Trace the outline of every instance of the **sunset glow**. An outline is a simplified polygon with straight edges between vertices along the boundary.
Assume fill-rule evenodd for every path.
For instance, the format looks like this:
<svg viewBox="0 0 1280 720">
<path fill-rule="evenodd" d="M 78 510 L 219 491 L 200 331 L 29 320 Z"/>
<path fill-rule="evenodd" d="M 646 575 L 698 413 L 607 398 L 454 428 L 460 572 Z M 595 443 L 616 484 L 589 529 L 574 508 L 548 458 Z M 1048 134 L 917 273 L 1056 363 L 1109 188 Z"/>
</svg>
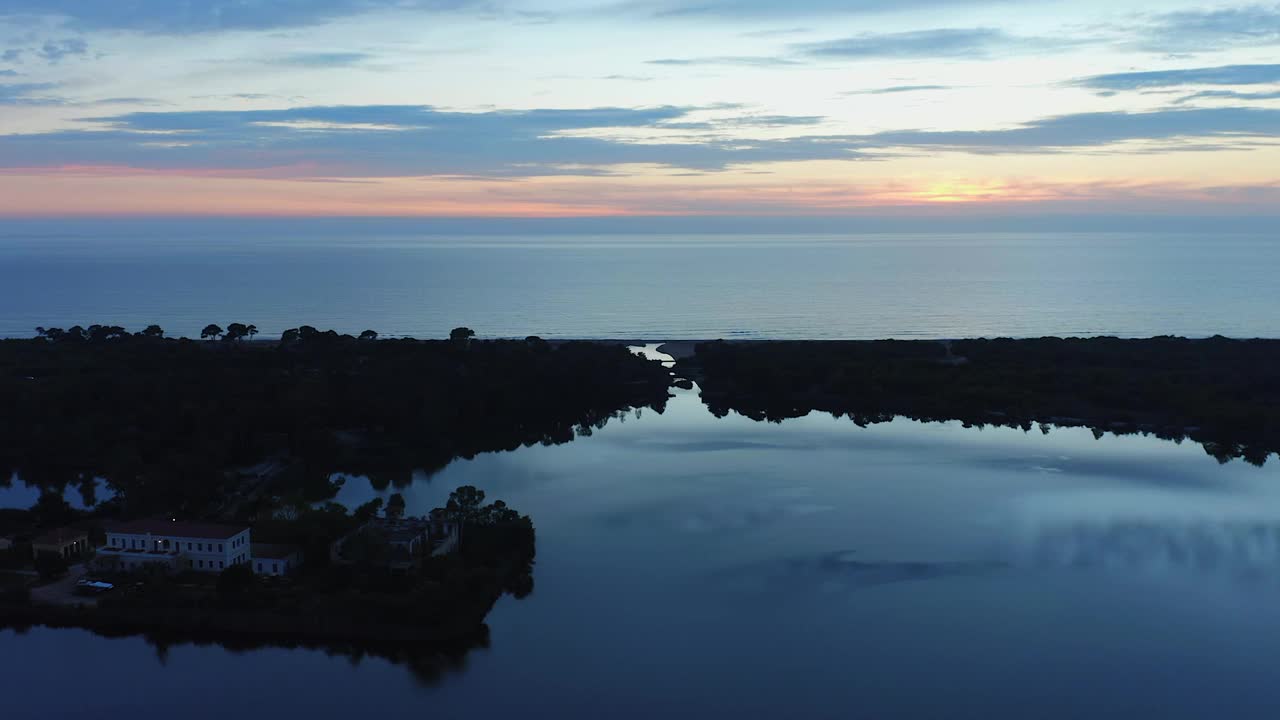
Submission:
<svg viewBox="0 0 1280 720">
<path fill-rule="evenodd" d="M 932 2 L 878 3 L 717 3 L 676 13 L 657 0 L 623 4 L 517 0 L 507 3 L 327 2 L 307 7 L 268 2 L 249 8 L 211 3 L 209 14 L 178 11 L 172 3 L 149 0 L 115 15 L 86 3 L 12 0 L 0 12 L 0 215 L 348 215 L 497 216 L 851 214 L 944 206 L 1026 211 L 1273 215 L 1280 190 L 1280 6 L 1193 2 L 1075 3 Z"/>
</svg>

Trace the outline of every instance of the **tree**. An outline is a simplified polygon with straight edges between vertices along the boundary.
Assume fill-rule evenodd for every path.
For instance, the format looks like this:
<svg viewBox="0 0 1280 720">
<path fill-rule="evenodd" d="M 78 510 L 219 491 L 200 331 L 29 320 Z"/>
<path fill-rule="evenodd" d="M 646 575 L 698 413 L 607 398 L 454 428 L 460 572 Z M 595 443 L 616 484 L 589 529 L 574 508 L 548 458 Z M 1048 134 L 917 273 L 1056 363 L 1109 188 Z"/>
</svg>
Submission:
<svg viewBox="0 0 1280 720">
<path fill-rule="evenodd" d="M 362 341 L 373 341 L 378 339 L 378 333 L 373 330 L 366 330 L 359 334 L 358 339 Z"/>
<path fill-rule="evenodd" d="M 356 508 L 353 512 L 353 516 L 358 522 L 362 523 L 372 519 L 383 506 L 384 502 L 382 498 L 374 498 L 374 499 Z"/>
<path fill-rule="evenodd" d="M 104 342 L 119 338 L 128 337 L 129 333 L 121 326 L 106 326 L 94 324 L 88 330 L 88 339 L 92 342 Z"/>
<path fill-rule="evenodd" d="M 46 489 L 39 497 L 31 510 L 40 520 L 43 525 L 59 525 L 71 519 L 74 514 L 71 507 L 60 492 Z"/>
<path fill-rule="evenodd" d="M 284 331 L 281 336 L 281 344 L 288 345 L 296 344 L 301 339 L 300 330 L 296 328 L 291 328 Z"/>
<path fill-rule="evenodd" d="M 255 335 L 259 332 L 257 327 L 253 324 L 249 324 L 246 329 L 246 333 L 248 337 L 252 340 Z"/>
<path fill-rule="evenodd" d="M 476 333 L 472 329 L 465 327 L 458 327 L 451 330 L 449 339 L 454 342 L 464 344 L 469 344 L 472 338 L 474 338 Z"/>
<path fill-rule="evenodd" d="M 162 328 L 158 325 L 153 324 L 148 326 L 143 330 L 137 333 L 137 336 L 151 338 L 163 338 L 164 332 Z"/>
<path fill-rule="evenodd" d="M 221 327 L 215 324 L 210 324 L 201 330 L 201 339 L 215 340 L 225 332 Z"/>
<path fill-rule="evenodd" d="M 460 487 L 451 493 L 445 507 L 446 513 L 450 519 L 460 522 L 472 522 L 479 518 L 482 505 L 486 494 L 472 485 Z"/>
<path fill-rule="evenodd" d="M 34 566 L 41 578 L 46 580 L 53 579 L 60 577 L 68 571 L 68 565 L 65 559 L 60 555 L 56 553 L 46 552 L 39 552 L 35 558 Z"/>
<path fill-rule="evenodd" d="M 256 581 L 256 577 L 252 571 L 249 564 L 241 564 L 228 567 L 219 574 L 216 585 L 217 592 L 221 595 L 228 595 L 241 593 L 254 585 Z"/>
<path fill-rule="evenodd" d="M 224 339 L 228 341 L 238 341 L 248 335 L 248 326 L 242 323 L 230 323 L 227 327 Z"/>
<path fill-rule="evenodd" d="M 481 520 L 483 524 L 491 526 L 505 525 L 517 522 L 521 518 L 518 512 L 510 508 L 503 501 L 499 500 L 480 509 Z"/>
<path fill-rule="evenodd" d="M 386 504 L 386 514 L 389 519 L 397 519 L 404 516 L 406 507 L 406 502 L 402 494 L 398 493 L 394 493 L 388 500 Z"/>
</svg>

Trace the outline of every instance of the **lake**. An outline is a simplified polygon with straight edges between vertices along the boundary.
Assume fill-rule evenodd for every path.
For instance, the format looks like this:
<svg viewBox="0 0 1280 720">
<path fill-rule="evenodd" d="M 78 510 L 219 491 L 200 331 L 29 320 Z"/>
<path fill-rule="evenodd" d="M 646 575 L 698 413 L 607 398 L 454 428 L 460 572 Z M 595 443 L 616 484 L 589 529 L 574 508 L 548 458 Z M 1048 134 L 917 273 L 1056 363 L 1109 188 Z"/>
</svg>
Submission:
<svg viewBox="0 0 1280 720">
<path fill-rule="evenodd" d="M 1280 236 L 1235 233 L 1024 233 L 797 235 L 426 235 L 405 224 L 189 220 L 182 222 L 13 222 L 0 225 L 0 337 L 30 337 L 37 326 L 117 324 L 135 331 L 156 322 L 171 334 L 196 337 L 207 323 L 253 322 L 267 339 L 301 323 L 355 334 L 371 328 L 385 335 L 444 337 L 459 324 L 474 328 L 481 337 L 674 339 L 741 338 L 848 339 L 1071 335 L 1280 337 Z"/>
<path fill-rule="evenodd" d="M 402 489 L 411 512 L 427 511 L 459 485 L 474 484 L 533 517 L 539 533 L 535 592 L 523 601 L 505 597 L 490 615 L 491 647 L 470 653 L 464 666 L 431 682 L 383 659 L 352 660 L 315 651 L 274 649 L 236 653 L 218 647 L 174 646 L 160 653 L 141 639 L 107 639 L 72 630 L 0 631 L 0 680 L 7 718 L 168 718 L 180 707 L 184 717 L 364 717 L 374 709 L 389 716 L 610 718 L 799 717 L 1273 718 L 1280 701 L 1274 634 L 1280 623 L 1280 464 L 1217 463 L 1197 445 L 1137 436 L 1096 438 L 1086 429 L 1021 430 L 896 421 L 864 428 L 820 414 L 774 424 L 709 414 L 694 391 L 679 391 L 663 413 L 646 410 L 567 444 L 477 456 Z M 364 479 L 350 478 L 340 498 L 354 504 L 379 494 Z"/>
</svg>

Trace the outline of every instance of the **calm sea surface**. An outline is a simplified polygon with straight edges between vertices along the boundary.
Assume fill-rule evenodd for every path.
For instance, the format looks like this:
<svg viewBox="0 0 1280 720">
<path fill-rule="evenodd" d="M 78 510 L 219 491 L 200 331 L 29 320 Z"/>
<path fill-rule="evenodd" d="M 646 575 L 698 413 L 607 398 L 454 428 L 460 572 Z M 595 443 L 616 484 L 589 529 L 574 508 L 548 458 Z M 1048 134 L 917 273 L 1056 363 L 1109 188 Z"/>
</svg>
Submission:
<svg viewBox="0 0 1280 720">
<path fill-rule="evenodd" d="M 1276 630 L 1280 625 L 1280 465 L 1218 464 L 1197 445 L 1139 437 L 1094 437 L 1086 430 L 1021 431 L 898 421 L 866 428 L 816 415 L 776 424 L 710 416 L 695 391 L 680 391 L 663 414 L 645 411 L 564 446 L 528 448 L 461 461 L 402 490 L 412 511 L 434 507 L 457 485 L 472 484 L 532 515 L 539 531 L 534 595 L 501 601 L 490 616 L 491 647 L 470 653 L 465 666 L 430 682 L 384 659 L 351 660 L 314 651 L 275 649 L 237 653 L 215 646 L 176 646 L 161 653 L 141 639 L 106 639 L 76 630 L 0 631 L 0 693 L 7 718 L 104 718 L 351 717 L 380 716 L 579 718 L 1275 718 L 1280 699 Z M 353 505 L 380 493 L 359 477 L 349 479 L 339 499 Z"/>
<path fill-rule="evenodd" d="M 255 323 L 267 338 L 301 323 L 355 333 L 371 328 L 387 335 L 441 337 L 458 324 L 473 327 L 482 337 L 681 338 L 878 338 L 1076 335 L 1280 336 L 1280 234 L 1039 234 L 687 235 L 445 236 L 358 225 L 340 231 L 328 226 L 196 221 L 164 224 L 0 224 L 0 336 L 30 336 L 36 326 L 119 324 L 135 330 L 155 322 L 173 334 L 196 336 L 204 324 Z"/>
</svg>

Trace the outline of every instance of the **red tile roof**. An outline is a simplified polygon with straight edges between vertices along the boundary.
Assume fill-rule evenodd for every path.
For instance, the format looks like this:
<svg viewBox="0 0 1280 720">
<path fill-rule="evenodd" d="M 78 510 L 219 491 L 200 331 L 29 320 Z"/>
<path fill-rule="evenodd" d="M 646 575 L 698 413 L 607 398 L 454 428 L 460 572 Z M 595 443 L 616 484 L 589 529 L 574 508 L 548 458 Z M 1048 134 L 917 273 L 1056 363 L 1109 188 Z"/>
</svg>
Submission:
<svg viewBox="0 0 1280 720">
<path fill-rule="evenodd" d="M 249 528 L 242 525 L 229 525 L 171 520 L 160 518 L 121 522 L 104 523 L 104 532 L 113 533 L 143 535 L 224 540 L 229 539 Z"/>
<path fill-rule="evenodd" d="M 79 540 L 87 540 L 87 531 L 71 528 L 57 528 L 46 532 L 33 539 L 33 545 L 50 546 L 63 546 Z"/>
</svg>

